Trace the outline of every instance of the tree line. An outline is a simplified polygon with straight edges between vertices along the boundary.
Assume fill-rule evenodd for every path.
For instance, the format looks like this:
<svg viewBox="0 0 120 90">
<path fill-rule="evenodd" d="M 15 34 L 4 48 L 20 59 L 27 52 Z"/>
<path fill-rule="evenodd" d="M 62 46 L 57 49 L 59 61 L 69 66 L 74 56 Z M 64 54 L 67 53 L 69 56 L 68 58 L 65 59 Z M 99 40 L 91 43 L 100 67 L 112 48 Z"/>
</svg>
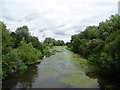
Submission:
<svg viewBox="0 0 120 90">
<path fill-rule="evenodd" d="M 104 73 L 110 73 L 114 75 L 115 77 L 119 78 L 120 72 L 120 16 L 118 15 L 112 15 L 110 18 L 103 22 L 103 21 L 99 23 L 99 26 L 89 26 L 83 31 L 78 34 L 72 35 L 70 43 L 67 43 L 68 48 L 74 52 L 81 54 L 83 57 L 89 60 L 90 64 L 94 66 L 94 70 L 95 69 Z"/>
<path fill-rule="evenodd" d="M 119 78 L 120 72 L 120 16 L 118 15 L 112 15 L 110 18 L 103 22 L 100 22 L 98 26 L 89 26 L 83 31 L 78 34 L 72 35 L 71 40 L 69 43 L 66 43 L 69 49 L 76 53 L 77 53 L 81 54 L 84 58 L 88 59 L 90 64 L 94 66 L 94 69 L 96 69 L 105 73 L 110 73 L 114 74 L 115 77 Z M 53 38 L 49 37 L 45 39 L 43 43 L 39 41 L 40 40 L 36 37 L 31 35 L 27 26 L 24 26 L 17 28 L 15 32 L 9 32 L 11 31 L 7 29 L 6 25 L 2 22 L 0 22 L 0 30 L 2 30 L 2 65 L 3 75 L 2 73 L 3 79 L 9 75 L 11 73 L 20 70 L 26 69 L 29 65 L 34 64 L 40 62 L 40 58 L 47 54 L 52 46 L 56 46 L 65 45 L 64 41 L 62 40 L 56 40 Z"/>
<path fill-rule="evenodd" d="M 48 37 L 44 40 L 44 44 L 45 44 L 49 46 L 60 46 L 65 45 L 64 41 L 62 40 L 55 40 L 54 38 Z"/>
<path fill-rule="evenodd" d="M 0 30 L 2 30 L 2 69 L 3 73 L 2 74 L 2 78 L 4 79 L 11 73 L 15 72 L 19 70 L 23 70 L 27 68 L 29 65 L 38 63 L 42 57 L 48 53 L 51 48 L 51 46 L 60 45 L 64 45 L 64 41 L 58 40 L 57 42 L 55 39 L 51 38 L 46 38 L 44 42 L 45 43 L 38 41 L 40 40 L 36 37 L 31 35 L 29 31 L 29 28 L 27 26 L 23 26 L 16 29 L 15 32 L 10 32 L 12 31 L 8 30 L 6 25 L 2 22 L 0 22 Z"/>
</svg>

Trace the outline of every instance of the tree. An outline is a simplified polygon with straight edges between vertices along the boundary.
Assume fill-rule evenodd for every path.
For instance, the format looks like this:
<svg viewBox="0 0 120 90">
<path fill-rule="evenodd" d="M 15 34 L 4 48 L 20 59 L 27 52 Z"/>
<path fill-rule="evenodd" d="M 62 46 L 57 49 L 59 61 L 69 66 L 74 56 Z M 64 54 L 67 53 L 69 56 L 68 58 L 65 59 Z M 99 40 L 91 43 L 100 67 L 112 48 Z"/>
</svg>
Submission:
<svg viewBox="0 0 120 90">
<path fill-rule="evenodd" d="M 19 44 L 23 37 L 25 39 L 26 43 L 29 43 L 30 41 L 30 35 L 29 30 L 27 26 L 22 26 L 24 27 L 20 27 L 16 29 L 15 33 L 16 33 L 15 37 L 16 39 L 16 43 L 18 47 L 19 45 Z"/>
<path fill-rule="evenodd" d="M 64 45 L 64 41 L 62 40 L 58 40 L 57 42 L 59 46 L 60 46 Z"/>
<path fill-rule="evenodd" d="M 49 37 L 44 40 L 44 44 L 48 45 L 52 45 L 53 46 L 54 45 L 56 40 L 50 37 Z"/>
<path fill-rule="evenodd" d="M 38 38 L 30 35 L 29 30 L 27 27 L 28 26 L 19 27 L 15 32 L 11 32 L 9 31 L 4 23 L 0 22 L 1 27 L 0 28 L 1 32 L 2 30 L 2 71 L 3 69 L 2 78 L 4 79 L 11 73 L 16 71 L 26 69 L 28 65 L 33 64 L 40 62 L 39 60 L 43 55 L 44 54 L 48 53 L 49 49 L 49 47 L 45 47 L 47 46 L 39 42 Z"/>
<path fill-rule="evenodd" d="M 74 35 L 71 37 L 71 41 L 72 47 L 71 48 L 74 52 L 78 53 L 78 49 L 81 43 L 80 44 L 80 40 L 78 36 L 79 35 Z"/>
<path fill-rule="evenodd" d="M 56 40 L 53 38 L 49 37 L 45 39 L 44 44 L 51 46 L 60 46 L 64 45 L 64 41 L 62 40 Z"/>
<path fill-rule="evenodd" d="M 40 51 L 34 48 L 33 47 L 31 43 L 27 44 L 23 41 L 25 40 L 23 40 L 20 42 L 20 46 L 18 48 L 19 55 L 21 59 L 21 61 L 22 59 L 24 63 L 28 65 L 31 64 L 33 64 L 39 60 L 42 55 Z"/>
<path fill-rule="evenodd" d="M 96 68 L 101 71 L 105 73 L 112 73 L 115 77 L 119 78 L 120 68 L 120 16 L 118 15 L 112 15 L 108 21 L 108 18 L 105 22 L 101 22 L 100 21 L 99 26 L 90 26 L 85 29 L 85 31 L 81 32 L 78 34 L 74 35 L 71 37 L 71 41 L 69 45 L 69 49 L 70 47 L 73 51 L 78 53 L 82 55 L 89 60 L 90 64 L 94 65 L 94 68 Z"/>
<path fill-rule="evenodd" d="M 10 33 L 7 29 L 6 25 L 4 23 L 0 22 L 0 23 L 2 27 L 2 54 L 8 54 L 6 53 L 10 52 L 11 49 L 13 45 L 12 38 L 10 35 Z"/>
<path fill-rule="evenodd" d="M 33 36 L 30 37 L 30 42 L 32 43 L 33 47 L 41 51 L 43 55 L 44 54 L 45 54 L 44 50 L 46 47 L 46 45 L 45 45 L 40 42 L 39 43 L 39 39 L 37 37 Z M 46 50 L 46 52 L 47 52 L 47 51 Z"/>
<path fill-rule="evenodd" d="M 99 31 L 97 27 L 95 26 L 90 26 L 86 28 L 86 29 L 83 33 L 85 39 L 96 39 L 98 37 L 99 33 Z"/>
</svg>

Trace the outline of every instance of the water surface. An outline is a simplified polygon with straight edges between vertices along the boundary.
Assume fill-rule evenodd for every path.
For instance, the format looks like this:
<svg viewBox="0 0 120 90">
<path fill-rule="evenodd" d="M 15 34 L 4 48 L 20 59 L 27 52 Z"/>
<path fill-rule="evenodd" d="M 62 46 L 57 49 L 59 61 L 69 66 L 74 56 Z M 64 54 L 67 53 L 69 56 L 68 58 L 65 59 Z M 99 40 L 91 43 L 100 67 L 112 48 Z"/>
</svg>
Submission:
<svg viewBox="0 0 120 90">
<path fill-rule="evenodd" d="M 97 79 L 93 79 L 88 77 L 85 72 L 86 72 L 87 69 L 86 60 L 82 60 L 84 59 L 79 56 L 79 55 L 72 52 L 68 50 L 66 50 L 66 47 L 54 47 L 51 52 L 55 51 L 54 52 L 54 54 L 48 57 L 44 57 L 41 63 L 33 66 L 30 66 L 27 70 L 21 71 L 18 72 L 14 74 L 14 76 L 9 77 L 7 80 L 3 81 L 3 88 L 96 88 L 98 87 L 98 83 Z"/>
</svg>

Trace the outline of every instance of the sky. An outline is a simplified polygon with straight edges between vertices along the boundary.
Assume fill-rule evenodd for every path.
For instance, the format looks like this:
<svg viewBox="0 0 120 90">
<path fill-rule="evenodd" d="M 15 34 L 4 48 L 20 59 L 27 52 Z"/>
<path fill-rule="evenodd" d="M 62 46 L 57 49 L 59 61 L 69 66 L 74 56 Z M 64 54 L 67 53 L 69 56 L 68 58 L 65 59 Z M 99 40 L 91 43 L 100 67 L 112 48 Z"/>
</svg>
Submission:
<svg viewBox="0 0 120 90">
<path fill-rule="evenodd" d="M 100 23 L 98 22 L 105 21 L 107 18 L 108 20 L 110 16 L 113 15 L 117 14 L 118 10 L 118 1 L 120 0 L 0 0 L 0 21 L 2 21 L 6 24 L 8 29 L 10 29 L 10 31 L 15 31 L 16 29 L 17 28 L 22 26 L 27 25 L 31 34 L 31 35 L 36 36 L 38 37 L 40 41 L 42 41 L 47 37 L 51 37 L 56 39 L 57 40 L 64 40 L 65 42 L 70 41 L 72 35 L 79 33 L 84 30 L 85 30 L 86 27 L 90 25 L 97 25 Z"/>
</svg>

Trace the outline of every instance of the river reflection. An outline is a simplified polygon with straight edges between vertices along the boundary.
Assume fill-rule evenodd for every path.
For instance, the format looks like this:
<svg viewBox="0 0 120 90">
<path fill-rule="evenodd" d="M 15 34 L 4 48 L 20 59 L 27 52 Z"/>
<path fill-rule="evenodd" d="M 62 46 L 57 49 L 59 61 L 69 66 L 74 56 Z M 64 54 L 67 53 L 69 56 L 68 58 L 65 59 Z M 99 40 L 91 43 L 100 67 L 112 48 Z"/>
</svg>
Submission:
<svg viewBox="0 0 120 90">
<path fill-rule="evenodd" d="M 112 90 L 116 88 L 116 90 L 118 90 L 119 87 L 120 89 L 120 84 L 119 86 L 120 81 L 115 79 L 116 78 L 112 78 L 112 76 L 108 75 L 103 75 L 98 71 L 94 71 L 92 72 L 88 72 L 85 74 L 91 78 L 99 80 L 98 81 L 99 86 L 100 90 L 112 89 L 110 90 Z"/>
<path fill-rule="evenodd" d="M 5 80 L 3 82 L 3 88 L 11 88 L 9 89 L 18 88 L 94 88 L 103 87 L 103 82 L 100 81 L 98 77 L 98 80 L 95 78 L 92 77 L 96 75 L 92 75 L 89 73 L 85 73 L 88 67 L 87 66 L 85 60 L 82 59 L 79 55 L 75 54 L 72 52 L 65 49 L 65 47 L 56 47 L 58 48 L 53 48 L 52 52 L 54 52 L 54 54 L 51 54 L 51 56 L 44 58 L 43 59 L 41 63 L 37 65 L 31 66 L 26 70 L 15 73 L 9 77 Z"/>
<path fill-rule="evenodd" d="M 15 73 L 10 76 L 4 81 L 2 83 L 2 87 L 5 88 L 22 88 L 20 87 L 24 88 L 28 88 L 32 87 L 32 84 L 37 76 L 38 76 L 38 72 L 37 74 L 38 68 L 37 67 L 33 65 L 34 66 L 30 66 L 27 70 L 20 71 Z"/>
</svg>

